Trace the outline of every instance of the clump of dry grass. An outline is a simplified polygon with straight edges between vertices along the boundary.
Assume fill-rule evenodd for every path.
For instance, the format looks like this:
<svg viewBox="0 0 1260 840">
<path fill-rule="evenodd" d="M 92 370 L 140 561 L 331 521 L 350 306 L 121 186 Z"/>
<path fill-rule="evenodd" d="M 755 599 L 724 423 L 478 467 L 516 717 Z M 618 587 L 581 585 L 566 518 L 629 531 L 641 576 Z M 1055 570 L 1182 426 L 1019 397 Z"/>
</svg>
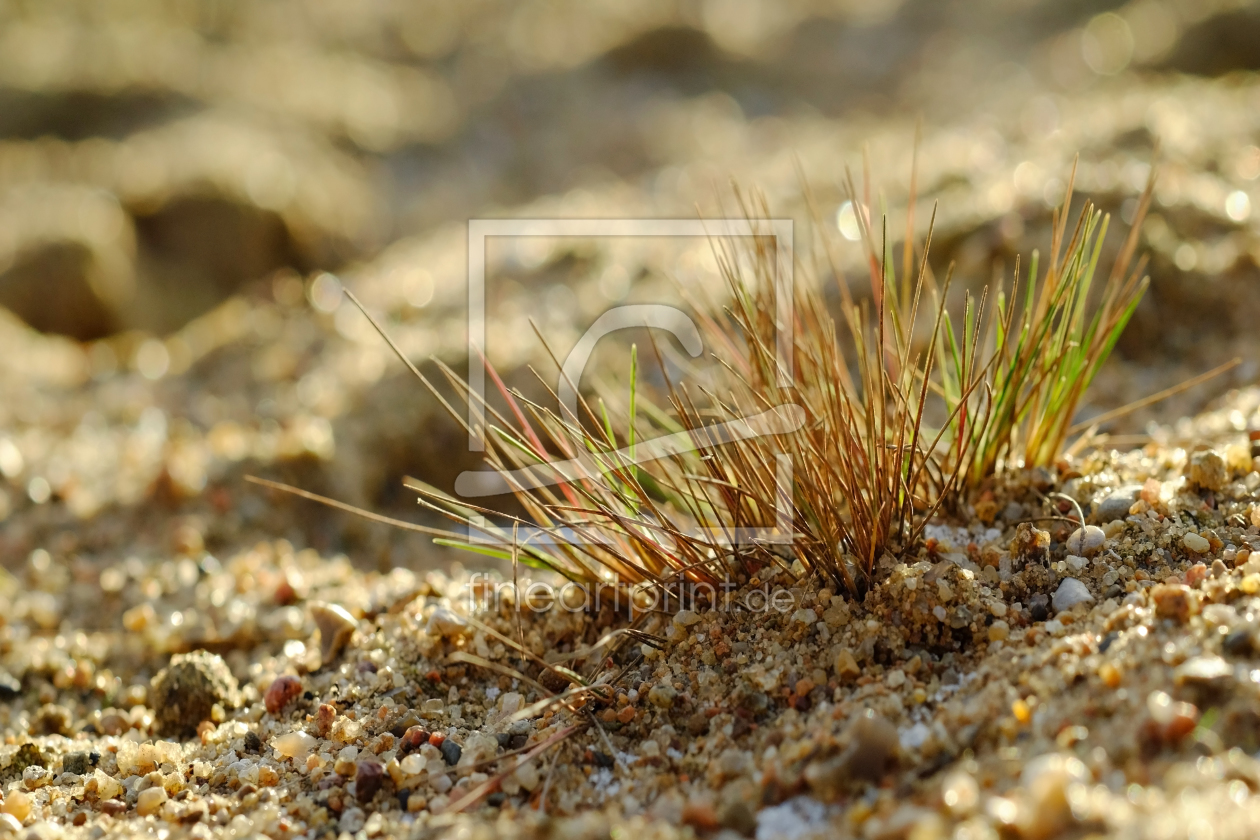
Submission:
<svg viewBox="0 0 1260 840">
<path fill-rule="evenodd" d="M 1025 288 L 997 289 L 993 310 L 986 313 L 987 288 L 978 301 L 967 295 L 958 325 L 944 307 L 953 267 L 939 285 L 928 266 L 931 226 L 922 247 L 903 242 L 903 274 L 897 278 L 886 233 L 877 249 L 866 215 L 857 214 L 870 265 L 871 297 L 855 301 L 842 281 L 838 318 L 829 311 L 815 276 L 796 270 L 789 346 L 779 346 L 776 298 L 782 259 L 769 235 L 715 244 L 730 296 L 726 308 L 701 307 L 701 327 L 724 375 L 718 387 L 668 383 L 668 411 L 655 407 L 638 389 L 638 355 L 632 351 L 628 409 L 622 417 L 580 398 L 575 412 L 543 406 L 508 388 L 486 363 L 507 412 L 484 402 L 486 458 L 502 490 L 516 495 L 528 518 L 506 517 L 415 482 L 422 503 L 466 526 L 470 535 L 442 534 L 438 542 L 558 573 L 572 580 L 624 589 L 671 588 L 680 599 L 715 600 L 717 589 L 734 574 L 753 575 L 766 565 L 794 563 L 858 597 L 874 585 L 878 561 L 912 549 L 928 521 L 1002 468 L 1050 464 L 1059 457 L 1083 393 L 1113 347 L 1147 286 L 1140 269 L 1130 270 L 1151 187 L 1143 195 L 1133 227 L 1101 288 L 1094 289 L 1108 218 L 1087 203 L 1069 238 L 1067 234 L 1067 199 L 1054 218 L 1053 242 L 1044 276 L 1035 251 Z M 743 212 L 755 224 L 769 215 L 763 202 L 741 198 Z M 478 399 L 459 376 L 441 368 L 464 400 Z"/>
</svg>

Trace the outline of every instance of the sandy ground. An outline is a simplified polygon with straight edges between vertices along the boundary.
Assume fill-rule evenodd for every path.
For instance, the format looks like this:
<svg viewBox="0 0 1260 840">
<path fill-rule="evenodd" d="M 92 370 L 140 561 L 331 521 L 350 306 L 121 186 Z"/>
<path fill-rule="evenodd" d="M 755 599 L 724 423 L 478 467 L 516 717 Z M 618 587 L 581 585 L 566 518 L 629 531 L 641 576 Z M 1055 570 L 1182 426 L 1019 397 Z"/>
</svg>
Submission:
<svg viewBox="0 0 1260 840">
<path fill-rule="evenodd" d="M 737 15 L 669 8 L 618 15 L 598 4 L 447 13 L 425 7 L 364 11 L 331 3 L 295 28 L 279 5 L 142 11 L 0 7 L 0 521 L 1 833 L 39 837 L 147 834 L 627 836 L 630 832 L 893 838 L 1102 836 L 1223 838 L 1257 836 L 1260 560 L 1251 560 L 1260 487 L 1245 432 L 1259 426 L 1256 349 L 1260 92 L 1246 40 L 1260 28 L 1250 7 L 1134 1 L 1107 18 L 1032 5 L 980 4 L 939 12 L 915 3 L 832 9 L 800 2 L 742 29 Z M 819 253 L 799 174 L 803 170 L 827 226 L 843 201 L 846 165 L 860 178 L 864 144 L 895 229 L 903 216 L 916 123 L 921 121 L 918 231 L 939 200 L 932 266 L 954 262 L 971 288 L 1014 270 L 1014 256 L 1048 244 L 1049 213 L 1079 152 L 1078 189 L 1122 218 L 1160 143 L 1160 183 L 1143 238 L 1153 286 L 1082 411 L 1084 417 L 1156 391 L 1239 355 L 1240 367 L 1108 429 L 1117 436 L 1051 475 L 1011 475 L 975 517 L 940 524 L 929 547 L 886 568 L 887 580 L 860 605 L 785 572 L 738 580 L 729 603 L 641 620 L 659 647 L 622 637 L 591 648 L 629 618 L 605 612 L 470 610 L 476 565 L 423 539 L 246 484 L 257 473 L 392 515 L 426 522 L 400 480 L 414 474 L 443 487 L 477 462 L 463 435 L 338 292 L 352 288 L 415 360 L 435 355 L 465 370 L 467 217 L 715 217 L 735 207 L 728 180 L 762 190 L 774 214 L 795 219 L 803 273 Z M 489 252 L 489 357 L 518 384 L 528 363 L 552 370 L 529 320 L 563 353 L 598 314 L 620 301 L 672 301 L 671 282 L 698 289 L 715 279 L 707 242 L 496 242 Z M 1107 534 L 1096 554 L 1068 557 L 1066 525 L 1050 527 L 1046 554 L 1023 550 L 1016 523 L 1047 512 L 1039 494 L 1055 489 L 1077 497 Z M 608 686 L 570 705 L 533 706 L 561 684 L 512 645 L 522 631 L 529 652 Z M 858 277 L 859 250 L 836 232 L 841 268 Z M 619 371 L 625 346 L 613 344 L 594 369 Z M 784 610 L 753 609 L 777 593 Z"/>
</svg>

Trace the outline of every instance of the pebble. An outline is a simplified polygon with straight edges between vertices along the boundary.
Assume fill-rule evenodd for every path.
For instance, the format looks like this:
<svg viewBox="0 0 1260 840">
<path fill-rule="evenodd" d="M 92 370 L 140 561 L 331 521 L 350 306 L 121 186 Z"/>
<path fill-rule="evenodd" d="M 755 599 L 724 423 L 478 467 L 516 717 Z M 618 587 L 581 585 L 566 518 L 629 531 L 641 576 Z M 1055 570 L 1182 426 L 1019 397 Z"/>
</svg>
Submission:
<svg viewBox="0 0 1260 840">
<path fill-rule="evenodd" d="M 1044 557 L 1050 546 L 1051 541 L 1049 532 L 1036 528 L 1033 524 L 1025 522 L 1017 526 L 1015 535 L 1009 545 L 1009 551 L 1012 556 L 1021 557 L 1027 560 L 1037 560 Z"/>
<path fill-rule="evenodd" d="M 1195 587 L 1202 583 L 1207 577 L 1208 571 L 1205 563 L 1197 563 L 1185 572 L 1185 584 L 1191 587 Z"/>
<path fill-rule="evenodd" d="M 1062 580 L 1052 599 L 1052 606 L 1056 612 L 1062 612 L 1070 609 L 1078 604 L 1091 602 L 1095 600 L 1086 587 L 1081 581 L 1070 577 Z"/>
<path fill-rule="evenodd" d="M 979 786 L 973 776 L 962 769 L 957 769 L 948 773 L 942 785 L 941 797 L 943 802 L 952 815 L 960 817 L 968 815 L 975 810 L 979 802 Z"/>
<path fill-rule="evenodd" d="M 419 750 L 421 746 L 429 742 L 430 733 L 421 726 L 416 725 L 411 727 L 406 730 L 399 743 L 398 752 L 404 756 Z"/>
<path fill-rule="evenodd" d="M 895 756 L 900 744 L 899 733 L 894 725 L 870 709 L 858 716 L 848 731 L 849 746 L 841 756 L 843 763 L 843 772 L 849 777 L 875 781 L 883 776 Z"/>
<path fill-rule="evenodd" d="M 1210 550 L 1210 545 L 1209 541 L 1198 534 L 1193 532 L 1188 532 L 1183 536 L 1182 543 L 1185 548 L 1195 553 L 1202 554 Z"/>
<path fill-rule="evenodd" d="M 164 789 L 160 787 L 152 787 L 140 792 L 136 802 L 136 812 L 141 816 L 146 816 L 154 814 L 167 802 L 168 797 Z"/>
<path fill-rule="evenodd" d="M 265 694 L 264 702 L 267 712 L 273 715 L 280 713 L 287 705 L 301 695 L 303 688 L 301 680 L 297 676 L 285 675 L 275 679 L 268 688 Z"/>
<path fill-rule="evenodd" d="M 93 772 L 91 781 L 95 783 L 98 798 L 103 801 L 110 800 L 122 794 L 124 791 L 123 785 L 112 776 L 108 775 L 98 768 Z"/>
<path fill-rule="evenodd" d="M 361 809 L 356 807 L 352 807 L 344 810 L 341 815 L 338 825 L 341 831 L 354 834 L 363 829 L 366 823 L 366 813 Z"/>
<path fill-rule="evenodd" d="M 151 700 L 159 730 L 163 734 L 178 736 L 189 736 L 195 733 L 200 722 L 211 719 L 214 706 L 233 707 L 237 705 L 238 686 L 235 678 L 221 657 L 204 650 L 173 656 L 168 666 L 159 673 L 152 683 Z"/>
<path fill-rule="evenodd" d="M 320 602 L 315 602 L 310 605 L 310 614 L 320 633 L 320 649 L 321 665 L 325 665 L 334 660 L 350 639 L 358 624 L 348 611 L 339 605 Z"/>
<path fill-rule="evenodd" d="M 0 809 L 4 813 L 10 815 L 19 821 L 19 823 L 23 822 L 30 816 L 32 809 L 31 799 L 29 795 L 19 790 L 13 790 L 8 793 Z"/>
<path fill-rule="evenodd" d="M 991 624 L 988 629 L 988 637 L 990 641 L 1005 641 L 1009 636 L 1010 629 L 1008 623 L 1004 620 L 998 619 Z"/>
<path fill-rule="evenodd" d="M 459 762 L 462 754 L 462 747 L 449 738 L 442 741 L 439 746 L 443 759 L 448 766 L 453 766 Z"/>
<path fill-rule="evenodd" d="M 689 609 L 684 609 L 679 611 L 673 616 L 672 621 L 675 624 L 685 628 L 693 626 L 700 621 L 700 615 L 694 611 Z"/>
<path fill-rule="evenodd" d="M 1213 450 L 1205 450 L 1191 455 L 1184 474 L 1192 487 L 1214 491 L 1221 490 L 1229 480 L 1229 472 L 1225 461 L 1220 454 Z"/>
<path fill-rule="evenodd" d="M 1049 599 L 1046 594 L 1040 592 L 1035 594 L 1030 598 L 1029 607 L 1030 615 L 1033 621 L 1043 621 L 1047 619 L 1049 614 Z"/>
<path fill-rule="evenodd" d="M 1022 836 L 1031 840 L 1047 840 L 1067 832 L 1074 820 L 1069 801 L 1069 788 L 1073 785 L 1086 785 L 1090 780 L 1088 769 L 1076 756 L 1051 753 L 1034 759 L 1025 766 L 1021 774 L 1021 786 L 1024 790 L 1024 805 L 1017 823 Z"/>
<path fill-rule="evenodd" d="M 846 648 L 841 648 L 835 656 L 833 667 L 835 673 L 837 677 L 844 681 L 855 679 L 861 674 L 860 669 L 852 653 Z"/>
<path fill-rule="evenodd" d="M 1193 731 L 1200 717 L 1199 709 L 1194 704 L 1173 701 L 1166 692 L 1155 690 L 1147 696 L 1147 708 L 1158 738 L 1174 744 Z"/>
<path fill-rule="evenodd" d="M 1132 485 L 1118 490 L 1110 494 L 1096 504 L 1094 512 L 1097 521 L 1104 523 L 1125 519 L 1129 514 L 1130 509 L 1137 499 L 1142 488 L 1138 485 Z"/>
<path fill-rule="evenodd" d="M 467 630 L 467 623 L 464 619 L 448 609 L 438 607 L 431 615 L 424 630 L 430 635 L 442 638 L 455 638 L 463 636 Z"/>
<path fill-rule="evenodd" d="M 383 765 L 374 760 L 365 760 L 358 763 L 354 776 L 355 782 L 355 796 L 361 802 L 366 803 L 371 801 L 382 786 L 384 775 Z"/>
<path fill-rule="evenodd" d="M 1170 619 L 1184 624 L 1197 610 L 1197 601 L 1192 591 L 1183 584 L 1161 584 L 1152 588 L 1151 597 L 1155 607 L 1156 615 L 1161 618 Z"/>
<path fill-rule="evenodd" d="M 62 763 L 62 770 L 66 773 L 70 773 L 81 776 L 88 774 L 90 771 L 92 763 L 88 753 L 80 752 L 73 752 L 64 756 Z"/>
<path fill-rule="evenodd" d="M 337 714 L 335 707 L 326 703 L 320 705 L 317 710 L 315 718 L 316 732 L 322 738 L 327 738 L 336 720 Z"/>
<path fill-rule="evenodd" d="M 1249 656 L 1253 651 L 1252 632 L 1248 629 L 1238 629 L 1229 633 L 1222 642 L 1222 649 L 1227 653 L 1233 656 Z"/>
<path fill-rule="evenodd" d="M 275 738 L 271 743 L 276 752 L 282 756 L 295 759 L 299 761 L 304 760 L 315 748 L 318 744 L 318 740 L 313 736 L 301 731 L 293 731 Z"/>
<path fill-rule="evenodd" d="M 1102 549 L 1106 539 L 1105 533 L 1100 527 L 1093 525 L 1087 525 L 1075 530 L 1068 538 L 1066 547 L 1069 554 L 1084 557 L 1092 557 Z"/>
<path fill-rule="evenodd" d="M 658 683 L 649 690 L 647 699 L 653 705 L 662 709 L 669 709 L 674 705 L 677 695 L 677 691 L 671 686 L 665 683 Z"/>
<path fill-rule="evenodd" d="M 0 816 L 0 837 L 16 836 L 22 831 L 22 823 L 13 816 L 7 813 L 2 813 Z"/>
<path fill-rule="evenodd" d="M 32 765 L 25 768 L 22 774 L 23 782 L 24 786 L 29 790 L 35 790 L 46 786 L 52 782 L 53 776 L 51 771 L 46 768 L 36 765 Z"/>
<path fill-rule="evenodd" d="M 1234 680 L 1234 667 L 1220 657 L 1209 655 L 1194 657 L 1175 668 L 1173 676 L 1175 684 L 1180 685 L 1190 684 L 1215 689 L 1227 688 Z"/>
</svg>

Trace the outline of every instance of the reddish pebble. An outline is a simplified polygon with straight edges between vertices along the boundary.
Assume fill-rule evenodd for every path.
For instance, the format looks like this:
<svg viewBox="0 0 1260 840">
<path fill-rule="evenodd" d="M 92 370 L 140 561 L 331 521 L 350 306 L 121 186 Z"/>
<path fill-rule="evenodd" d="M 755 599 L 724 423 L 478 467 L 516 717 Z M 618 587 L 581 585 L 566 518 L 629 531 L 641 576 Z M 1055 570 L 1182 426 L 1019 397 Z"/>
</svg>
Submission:
<svg viewBox="0 0 1260 840">
<path fill-rule="evenodd" d="M 296 676 L 286 675 L 276 678 L 267 690 L 264 701 L 267 712 L 274 715 L 282 711 L 287 705 L 298 697 L 303 691 L 302 683 Z"/>
<path fill-rule="evenodd" d="M 366 803 L 372 800 L 381 787 L 383 780 L 384 773 L 382 765 L 378 762 L 371 760 L 365 760 L 358 764 L 355 775 L 355 795 L 360 802 Z"/>
<path fill-rule="evenodd" d="M 1203 563 L 1197 563 L 1186 572 L 1185 579 L 1186 585 L 1193 587 L 1202 582 L 1207 577 L 1207 566 Z"/>
<path fill-rule="evenodd" d="M 445 736 L 439 732 L 433 732 L 429 737 L 428 743 L 436 747 L 440 747 L 445 740 Z"/>
<path fill-rule="evenodd" d="M 329 704 L 321 704 L 318 708 L 316 715 L 316 730 L 319 737 L 326 738 L 330 732 L 337 715 L 336 708 Z"/>
<path fill-rule="evenodd" d="M 1151 597 L 1154 602 L 1157 616 L 1183 623 L 1194 613 L 1196 605 L 1195 597 L 1187 586 L 1163 584 L 1153 587 L 1151 591 Z"/>
<path fill-rule="evenodd" d="M 706 802 L 691 801 L 684 806 L 681 817 L 681 822 L 685 825 L 689 825 L 700 831 L 716 831 L 720 826 L 720 822 L 712 805 Z"/>
<path fill-rule="evenodd" d="M 1164 728 L 1164 739 L 1172 744 L 1178 742 L 1193 731 L 1197 724 L 1197 716 L 1186 713 L 1179 713 L 1174 716 Z"/>
<path fill-rule="evenodd" d="M 406 730 L 399 744 L 399 754 L 406 755 L 416 751 L 424 744 L 429 742 L 430 734 L 420 726 L 412 726 Z"/>
<path fill-rule="evenodd" d="M 297 591 L 286 577 L 277 586 L 273 597 L 276 604 L 282 606 L 290 605 L 297 600 Z"/>
</svg>

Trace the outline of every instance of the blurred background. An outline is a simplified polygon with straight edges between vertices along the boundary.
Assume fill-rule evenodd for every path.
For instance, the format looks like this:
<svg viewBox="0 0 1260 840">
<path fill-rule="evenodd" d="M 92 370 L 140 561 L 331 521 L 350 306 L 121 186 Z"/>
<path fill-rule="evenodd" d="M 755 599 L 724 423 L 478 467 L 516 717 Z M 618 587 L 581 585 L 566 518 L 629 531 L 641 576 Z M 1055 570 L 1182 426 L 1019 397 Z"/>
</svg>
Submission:
<svg viewBox="0 0 1260 840">
<path fill-rule="evenodd" d="M 1114 245 L 1160 145 L 1160 185 L 1143 236 L 1154 285 L 1083 413 L 1135 400 L 1241 354 L 1242 366 L 1116 426 L 1131 442 L 1191 431 L 1179 418 L 1256 379 L 1260 180 L 1260 7 L 1226 0 L 970 0 L 552 0 L 436 2 L 413 0 L 0 0 L 0 559 L 14 567 L 39 550 L 92 562 L 222 552 L 266 538 L 347 554 L 362 567 L 425 566 L 439 558 L 427 541 L 245 485 L 241 476 L 258 472 L 394 516 L 419 517 L 400 479 L 410 473 L 447 487 L 456 470 L 476 465 L 459 428 L 411 378 L 340 292 L 352 287 L 416 360 L 436 355 L 463 372 L 467 219 L 479 217 L 694 217 L 732 210 L 731 182 L 763 192 L 773 213 L 797 218 L 804 255 L 823 234 L 837 241 L 844 265 L 859 265 L 843 212 L 846 166 L 861 180 L 864 163 L 900 238 L 917 125 L 920 129 L 918 235 L 924 234 L 931 202 L 940 201 L 931 262 L 941 270 L 952 259 L 972 286 L 1011 272 L 1015 255 L 1048 245 L 1050 209 L 1060 202 L 1076 154 L 1078 191 L 1115 213 Z M 502 243 L 491 255 L 490 356 L 508 373 L 543 359 L 528 320 L 544 322 L 561 350 L 606 306 L 689 276 L 713 276 L 705 243 L 609 242 Z M 1215 421 L 1220 432 L 1253 424 L 1256 400 L 1244 390 Z M 804 182 L 815 192 L 816 217 L 801 198 Z"/>
</svg>

